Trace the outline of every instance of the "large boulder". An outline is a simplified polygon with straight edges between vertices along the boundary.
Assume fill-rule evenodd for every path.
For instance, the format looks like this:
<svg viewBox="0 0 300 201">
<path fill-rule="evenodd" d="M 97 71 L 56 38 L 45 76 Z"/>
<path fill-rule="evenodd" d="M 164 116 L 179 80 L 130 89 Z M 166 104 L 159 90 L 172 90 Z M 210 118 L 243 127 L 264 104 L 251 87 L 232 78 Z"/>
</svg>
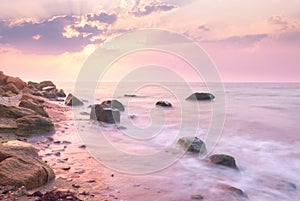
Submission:
<svg viewBox="0 0 300 201">
<path fill-rule="evenodd" d="M 120 121 L 120 111 L 116 109 L 113 109 L 109 107 L 105 107 L 105 105 L 101 104 L 95 104 L 97 105 L 93 105 L 91 110 L 90 119 L 91 119 L 103 122 L 112 124 L 115 123 L 119 123 Z"/>
<path fill-rule="evenodd" d="M 157 103 L 156 101 L 156 106 L 167 107 L 172 107 L 172 104 L 170 102 L 166 101 L 158 101 Z"/>
<path fill-rule="evenodd" d="M 45 81 L 41 82 L 36 86 L 38 90 L 42 91 L 42 90 L 47 88 L 47 87 L 52 89 L 56 89 L 56 85 L 51 81 Z"/>
<path fill-rule="evenodd" d="M 65 102 L 66 105 L 71 106 L 79 106 L 84 105 L 84 103 L 76 97 L 74 95 L 70 94 L 69 94 L 66 99 Z"/>
<path fill-rule="evenodd" d="M 9 106 L 1 104 L 0 105 L 0 118 L 10 118 L 15 119 L 23 117 L 28 115 L 32 115 L 37 114 L 34 111 L 29 109 L 12 106 Z"/>
<path fill-rule="evenodd" d="M 19 94 L 20 90 L 14 85 L 16 84 L 10 83 L 8 84 L 3 88 L 7 91 L 9 91 L 15 94 Z"/>
<path fill-rule="evenodd" d="M 194 93 L 185 99 L 188 100 L 212 100 L 216 97 L 212 94 L 210 93 L 201 93 L 195 92 L 197 93 Z"/>
<path fill-rule="evenodd" d="M 0 86 L 6 85 L 6 80 L 8 76 L 3 73 L 3 71 L 0 71 Z"/>
<path fill-rule="evenodd" d="M 26 83 L 18 77 L 14 77 L 8 76 L 6 80 L 7 85 L 8 84 L 11 83 L 15 85 L 19 90 L 21 90 L 28 85 L 26 84 L 28 83 Z"/>
<path fill-rule="evenodd" d="M 49 116 L 45 110 L 44 109 L 42 104 L 37 103 L 30 99 L 26 100 L 21 100 L 20 104 L 19 102 L 19 107 L 27 108 L 32 110 L 36 112 L 38 114 L 45 117 L 49 117 Z"/>
<path fill-rule="evenodd" d="M 0 186 L 10 186 L 19 187 L 24 186 L 28 190 L 43 186 L 48 182 L 54 179 L 55 176 L 53 170 L 45 163 L 41 159 L 38 155 L 38 150 L 30 144 L 25 142 L 19 141 L 9 141 L 0 145 Z"/>
<path fill-rule="evenodd" d="M 204 154 L 206 154 L 207 150 L 206 149 L 205 143 L 197 137 L 183 137 L 178 140 L 178 143 L 188 151 L 193 152 Z"/>
<path fill-rule="evenodd" d="M 120 102 L 117 100 L 105 100 L 107 101 L 103 101 L 101 104 L 102 106 L 107 108 L 116 109 L 122 112 L 125 111 L 124 105 Z"/>
<path fill-rule="evenodd" d="M 37 104 L 41 104 L 45 102 L 43 98 L 30 94 L 23 94 L 20 100 L 20 101 L 24 101 L 31 100 L 35 103 Z"/>
<path fill-rule="evenodd" d="M 16 121 L 17 125 L 17 129 L 16 134 L 20 136 L 30 136 L 34 134 L 42 134 L 52 132 L 54 129 L 54 125 L 51 121 L 50 119 L 43 117 L 39 115 L 29 115 L 21 118 L 18 118 Z"/>
<path fill-rule="evenodd" d="M 222 154 L 216 154 L 209 157 L 209 158 L 211 162 L 215 164 L 224 166 L 235 169 L 238 169 L 236 165 L 236 163 L 234 157 L 228 155 Z"/>
</svg>

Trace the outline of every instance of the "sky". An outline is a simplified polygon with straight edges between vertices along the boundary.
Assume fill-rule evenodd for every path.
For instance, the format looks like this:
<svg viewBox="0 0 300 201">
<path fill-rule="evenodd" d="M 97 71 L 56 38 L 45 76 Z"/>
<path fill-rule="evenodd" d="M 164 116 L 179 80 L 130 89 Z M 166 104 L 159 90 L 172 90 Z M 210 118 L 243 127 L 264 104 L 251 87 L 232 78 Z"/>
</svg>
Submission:
<svg viewBox="0 0 300 201">
<path fill-rule="evenodd" d="M 250 0 L 135 0 L 33 0 L 29 1 L 17 0 L 0 0 L 0 69 L 7 74 L 18 76 L 24 79 L 37 81 L 49 79 L 56 81 L 75 81 L 81 68 L 92 52 L 113 38 L 133 31 L 151 28 L 167 30 L 184 36 L 196 42 L 209 56 L 215 64 L 222 81 L 227 82 L 300 82 L 300 0 Z M 130 63 L 119 67 L 118 72 L 126 74 Z M 181 71 L 185 71 L 186 66 L 182 64 Z M 146 57 L 137 57 L 133 59 L 142 59 Z M 191 76 L 191 81 L 198 81 Z M 163 42 L 164 38 L 157 39 Z"/>
</svg>

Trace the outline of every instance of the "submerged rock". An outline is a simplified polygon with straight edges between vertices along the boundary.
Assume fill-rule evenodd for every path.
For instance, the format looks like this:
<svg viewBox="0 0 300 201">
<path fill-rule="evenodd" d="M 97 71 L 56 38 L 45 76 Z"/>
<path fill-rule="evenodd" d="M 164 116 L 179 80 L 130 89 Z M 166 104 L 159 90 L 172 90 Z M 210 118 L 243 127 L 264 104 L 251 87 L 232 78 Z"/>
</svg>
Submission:
<svg viewBox="0 0 300 201">
<path fill-rule="evenodd" d="M 228 192 L 234 195 L 239 196 L 244 198 L 248 198 L 248 195 L 240 189 L 226 184 L 222 184 L 218 186 L 220 187 L 219 188 Z"/>
<path fill-rule="evenodd" d="M 107 108 L 116 109 L 122 112 L 125 111 L 124 105 L 120 102 L 117 100 L 108 100 L 104 101 L 100 104 Z"/>
<path fill-rule="evenodd" d="M 185 99 L 188 100 L 212 100 L 216 97 L 212 94 L 210 93 L 201 93 L 195 92 L 197 93 L 194 93 Z"/>
<path fill-rule="evenodd" d="M 99 104 L 95 104 L 97 105 L 93 105 L 91 110 L 90 119 L 91 119 L 107 123 L 111 123 L 111 124 L 115 123 L 119 123 L 120 121 L 120 112 L 119 110 L 106 107 L 104 106 L 106 105 Z"/>
<path fill-rule="evenodd" d="M 205 154 L 207 150 L 206 149 L 205 143 L 203 141 L 196 137 L 183 137 L 178 140 L 178 143 L 186 149 L 188 150 L 186 151 L 194 152 L 198 153 Z"/>
<path fill-rule="evenodd" d="M 84 105 L 84 103 L 76 97 L 74 95 L 70 94 L 69 94 L 66 99 L 65 102 L 66 105 L 71 106 L 79 106 Z"/>
<path fill-rule="evenodd" d="M 0 149 L 0 186 L 11 186 L 18 187 L 25 186 L 27 190 L 39 187 L 44 185 L 48 182 L 54 179 L 54 173 L 52 169 L 45 163 L 41 159 L 38 155 L 38 150 L 30 144 L 25 142 L 19 141 L 9 141 L 6 143 L 1 144 Z"/>
<path fill-rule="evenodd" d="M 234 157 L 228 155 L 222 154 L 216 154 L 209 157 L 209 158 L 211 162 L 215 164 L 224 166 L 235 169 L 238 169 L 236 165 L 236 163 Z"/>
<path fill-rule="evenodd" d="M 54 126 L 50 119 L 43 117 L 39 115 L 27 115 L 29 116 L 25 116 L 16 120 L 17 125 L 17 129 L 16 134 L 20 136 L 29 136 L 35 134 L 42 134 L 51 132 L 54 130 Z"/>
<path fill-rule="evenodd" d="M 158 101 L 157 103 L 156 101 L 156 106 L 167 107 L 172 107 L 172 104 L 170 102 L 166 101 Z"/>
</svg>

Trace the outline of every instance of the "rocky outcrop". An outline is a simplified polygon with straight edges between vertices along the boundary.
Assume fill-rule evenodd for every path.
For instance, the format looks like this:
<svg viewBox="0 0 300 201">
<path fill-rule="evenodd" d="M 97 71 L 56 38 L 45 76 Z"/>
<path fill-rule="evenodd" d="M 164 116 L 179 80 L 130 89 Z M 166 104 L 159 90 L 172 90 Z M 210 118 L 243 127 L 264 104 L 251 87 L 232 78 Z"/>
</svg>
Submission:
<svg viewBox="0 0 300 201">
<path fill-rule="evenodd" d="M 156 106 L 167 107 L 172 107 L 172 104 L 170 102 L 166 101 L 158 101 L 157 103 L 156 101 Z"/>
<path fill-rule="evenodd" d="M 216 154 L 209 157 L 209 158 L 211 162 L 215 164 L 224 166 L 235 169 L 238 169 L 236 165 L 236 163 L 234 157 L 228 155 L 222 154 Z"/>
<path fill-rule="evenodd" d="M 195 92 L 197 93 L 194 93 L 185 99 L 188 100 L 196 100 L 200 101 L 202 100 L 206 101 L 204 100 L 212 100 L 216 97 L 212 94 L 210 93 L 201 93 Z"/>
<path fill-rule="evenodd" d="M 18 118 L 16 121 L 17 125 L 17 129 L 16 134 L 20 136 L 29 136 L 35 134 L 43 134 L 51 132 L 54 130 L 54 125 L 51 121 L 50 119 L 43 117 L 39 115 L 29 115 L 21 118 Z"/>
<path fill-rule="evenodd" d="M 120 121 L 120 111 L 116 109 L 113 109 L 102 104 L 95 104 L 97 105 L 93 105 L 91 110 L 90 119 L 91 119 L 103 122 L 112 124 L 115 123 L 119 123 Z"/>
<path fill-rule="evenodd" d="M 45 163 L 41 159 L 38 155 L 37 149 L 30 144 L 20 141 L 9 141 L 6 143 L 1 144 L 0 149 L 0 186 L 11 186 L 18 187 L 25 186 L 27 190 L 33 189 L 44 185 L 48 182 L 54 179 L 54 173 L 52 169 Z"/>
<path fill-rule="evenodd" d="M 121 112 L 125 111 L 125 108 L 123 104 L 117 100 L 108 100 L 104 101 L 100 104 L 104 107 L 107 108 L 116 109 L 120 111 Z"/>
<path fill-rule="evenodd" d="M 80 106 L 85 104 L 75 96 L 71 94 L 69 94 L 66 99 L 65 102 L 66 105 L 69 106 Z"/>
<path fill-rule="evenodd" d="M 6 80 L 6 84 L 10 84 L 11 83 L 15 85 L 19 90 L 23 90 L 22 89 L 27 86 L 27 84 L 22 80 L 18 77 L 14 77 L 8 76 Z"/>
<path fill-rule="evenodd" d="M 205 143 L 203 141 L 196 137 L 183 137 L 178 140 L 178 143 L 188 151 L 193 152 L 204 154 L 206 154 L 207 150 L 206 149 Z"/>
<path fill-rule="evenodd" d="M 9 106 L 1 104 L 0 105 L 0 118 L 8 118 L 17 119 L 28 115 L 32 115 L 37 114 L 34 111 L 29 109 L 12 106 Z"/>
<path fill-rule="evenodd" d="M 4 88 L 4 89 L 6 92 L 9 91 L 15 94 L 19 94 L 20 90 L 12 83 L 7 84 Z"/>
<path fill-rule="evenodd" d="M 45 110 L 44 111 L 43 105 L 38 102 L 34 102 L 34 100 L 30 99 L 26 100 L 21 100 L 20 104 L 19 102 L 19 107 L 27 108 L 32 110 L 34 111 L 38 114 L 44 117 L 49 117 L 49 116 Z"/>
</svg>

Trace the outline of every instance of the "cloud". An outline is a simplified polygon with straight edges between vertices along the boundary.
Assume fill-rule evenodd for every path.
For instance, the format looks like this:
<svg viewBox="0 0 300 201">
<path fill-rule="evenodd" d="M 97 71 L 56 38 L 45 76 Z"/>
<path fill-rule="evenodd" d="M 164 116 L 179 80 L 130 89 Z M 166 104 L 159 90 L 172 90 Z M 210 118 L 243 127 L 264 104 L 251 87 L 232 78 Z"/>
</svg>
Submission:
<svg viewBox="0 0 300 201">
<path fill-rule="evenodd" d="M 202 42 L 207 43 L 214 43 L 226 45 L 235 45 L 239 46 L 248 47 L 253 45 L 261 41 L 269 36 L 268 34 L 248 34 L 250 35 L 236 36 L 232 36 L 227 38 L 215 40 L 202 40 Z"/>
<path fill-rule="evenodd" d="M 108 14 L 103 12 L 97 15 L 98 14 L 88 14 L 88 20 L 91 21 L 96 21 L 103 22 L 109 24 L 113 24 L 117 19 L 117 15 L 113 13 L 114 14 Z"/>
<path fill-rule="evenodd" d="M 298 20 L 288 18 L 283 16 L 278 15 L 274 15 L 270 17 L 269 16 L 268 22 L 272 25 L 277 26 L 279 30 L 284 31 L 294 31 L 295 29 L 300 27 L 300 21 Z"/>
<path fill-rule="evenodd" d="M 113 23 L 117 20 L 117 16 L 114 14 L 108 14 L 103 12 L 99 14 L 90 14 L 82 16 L 56 16 L 46 19 L 38 21 L 34 19 L 20 19 L 9 22 L 7 21 L 0 21 L 0 44 L 10 44 L 25 53 L 55 54 L 59 54 L 65 52 L 79 52 L 86 44 L 95 43 L 101 43 L 106 37 L 94 37 L 107 31 L 112 23 Z"/>
<path fill-rule="evenodd" d="M 153 2 L 153 3 L 146 5 L 142 6 L 136 5 L 135 4 L 134 11 L 128 13 L 138 17 L 140 17 L 152 14 L 153 13 L 170 11 L 178 7 L 176 5 L 161 3 L 157 3 Z"/>
</svg>

